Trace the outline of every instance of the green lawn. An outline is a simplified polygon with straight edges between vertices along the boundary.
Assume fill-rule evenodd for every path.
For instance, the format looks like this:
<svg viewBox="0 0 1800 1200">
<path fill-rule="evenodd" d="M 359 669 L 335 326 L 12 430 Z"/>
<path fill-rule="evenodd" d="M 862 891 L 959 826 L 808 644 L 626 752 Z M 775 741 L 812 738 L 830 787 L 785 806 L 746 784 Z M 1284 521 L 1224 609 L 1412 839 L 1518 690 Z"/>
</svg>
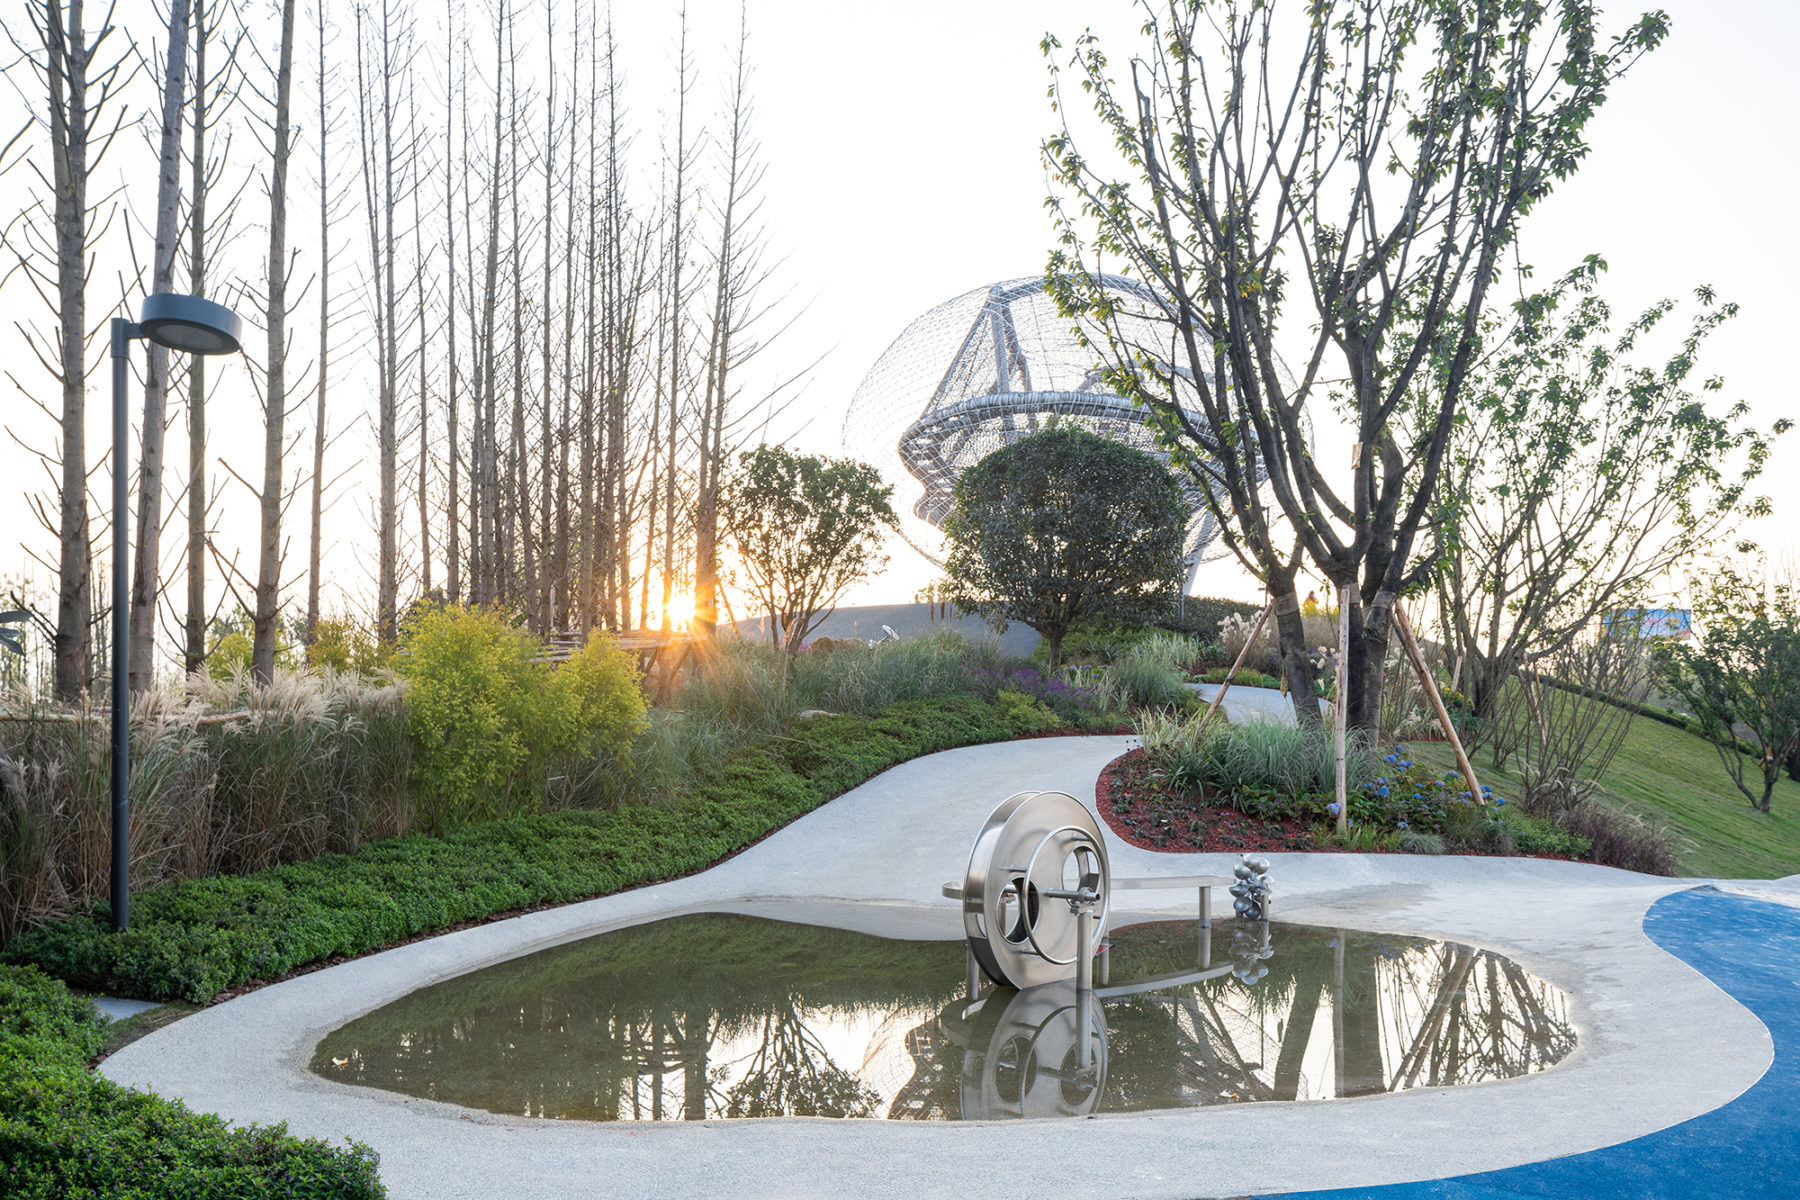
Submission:
<svg viewBox="0 0 1800 1200">
<path fill-rule="evenodd" d="M 1800 872 L 1800 784 L 1783 775 L 1774 792 L 1771 815 L 1758 814 L 1733 784 L 1712 746 L 1701 738 L 1657 721 L 1641 718 L 1634 720 L 1624 745 L 1604 778 L 1600 798 L 1661 824 L 1674 835 L 1683 871 L 1691 875 L 1767 879 Z M 1505 796 L 1518 794 L 1518 774 L 1493 768 L 1487 755 L 1478 752 L 1473 759 L 1479 778 Z M 1420 761 L 1447 768 L 1455 765 L 1447 744 L 1416 743 L 1408 747 Z"/>
</svg>

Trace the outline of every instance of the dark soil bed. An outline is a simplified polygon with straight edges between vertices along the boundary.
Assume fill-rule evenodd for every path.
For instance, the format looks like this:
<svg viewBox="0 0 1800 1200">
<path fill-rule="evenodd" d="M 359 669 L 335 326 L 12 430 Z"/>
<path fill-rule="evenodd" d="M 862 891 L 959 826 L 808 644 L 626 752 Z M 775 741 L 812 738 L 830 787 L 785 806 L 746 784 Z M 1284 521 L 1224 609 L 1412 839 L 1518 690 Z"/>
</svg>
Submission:
<svg viewBox="0 0 1800 1200">
<path fill-rule="evenodd" d="M 1115 760 L 1102 771 L 1096 786 L 1097 807 L 1113 833 L 1136 847 L 1160 851 L 1220 853 L 1337 850 L 1316 844 L 1308 824 L 1295 820 L 1274 821 L 1248 816 L 1231 808 L 1214 804 L 1204 792 L 1196 796 L 1177 794 L 1154 775 L 1145 751 L 1139 748 Z"/>
</svg>

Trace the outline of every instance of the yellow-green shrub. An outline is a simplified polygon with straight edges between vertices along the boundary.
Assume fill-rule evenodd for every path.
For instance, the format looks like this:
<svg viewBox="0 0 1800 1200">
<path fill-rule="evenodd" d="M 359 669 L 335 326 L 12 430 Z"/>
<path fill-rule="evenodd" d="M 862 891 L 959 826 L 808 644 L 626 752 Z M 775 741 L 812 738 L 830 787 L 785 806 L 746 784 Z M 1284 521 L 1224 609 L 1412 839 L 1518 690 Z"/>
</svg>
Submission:
<svg viewBox="0 0 1800 1200">
<path fill-rule="evenodd" d="M 609 634 L 595 633 L 586 646 L 552 673 L 571 727 L 565 749 L 593 753 L 615 753 L 628 747 L 647 724 L 646 707 L 639 685 L 639 674 L 630 653 L 620 648 Z"/>
<path fill-rule="evenodd" d="M 602 759 L 614 765 L 644 725 L 644 707 L 630 657 L 605 637 L 596 638 L 562 668 L 532 661 L 542 649 L 536 639 L 509 624 L 499 611 L 450 606 L 420 609 L 409 621 L 396 667 L 409 684 L 405 703 L 417 754 L 415 785 L 419 817 L 427 828 L 441 828 L 469 821 L 537 811 L 551 782 L 569 780 L 580 764 Z M 557 770 L 550 769 L 554 759 L 570 760 Z"/>
<path fill-rule="evenodd" d="M 312 644 L 306 648 L 306 664 L 314 669 L 330 668 L 342 672 L 353 671 L 366 676 L 390 665 L 391 653 L 385 653 L 373 633 L 349 618 L 339 617 L 324 617 L 314 624 Z"/>
<path fill-rule="evenodd" d="M 423 823 L 432 828 L 533 810 L 536 798 L 525 782 L 524 767 L 545 740 L 541 718 L 547 673 L 531 662 L 538 648 L 531 636 L 508 626 L 499 613 L 489 610 L 448 607 L 421 610 L 407 625 L 396 667 L 409 684 L 406 697 L 408 725 L 418 752 L 415 780 Z"/>
</svg>

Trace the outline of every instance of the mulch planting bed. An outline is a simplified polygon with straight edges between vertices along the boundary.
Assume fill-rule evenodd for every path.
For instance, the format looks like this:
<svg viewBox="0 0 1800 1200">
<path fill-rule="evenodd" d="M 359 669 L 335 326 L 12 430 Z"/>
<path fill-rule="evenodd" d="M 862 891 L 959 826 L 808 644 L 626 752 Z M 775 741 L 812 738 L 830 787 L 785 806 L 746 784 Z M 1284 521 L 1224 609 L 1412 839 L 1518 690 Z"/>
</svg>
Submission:
<svg viewBox="0 0 1800 1200">
<path fill-rule="evenodd" d="M 1154 776 L 1146 752 L 1139 748 L 1115 760 L 1102 771 L 1096 787 L 1097 807 L 1113 833 L 1135 846 L 1158 851 L 1220 853 L 1336 850 L 1315 844 L 1308 823 L 1296 820 L 1265 820 L 1212 803 L 1204 791 L 1197 796 L 1176 794 Z"/>
</svg>

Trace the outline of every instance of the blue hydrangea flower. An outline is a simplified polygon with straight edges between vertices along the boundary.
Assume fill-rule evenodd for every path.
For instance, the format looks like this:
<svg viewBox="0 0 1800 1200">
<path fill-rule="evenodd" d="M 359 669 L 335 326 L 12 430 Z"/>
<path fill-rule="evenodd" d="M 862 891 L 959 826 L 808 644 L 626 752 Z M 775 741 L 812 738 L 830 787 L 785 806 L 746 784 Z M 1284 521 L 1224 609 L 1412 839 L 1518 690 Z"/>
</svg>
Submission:
<svg viewBox="0 0 1800 1200">
<path fill-rule="evenodd" d="M 1408 822 L 1402 820 L 1397 823 L 1397 829 L 1405 830 L 1409 828 Z"/>
<path fill-rule="evenodd" d="M 1333 801 L 1328 804 L 1328 812 L 1334 816 L 1338 815 L 1341 807 L 1337 801 Z"/>
<path fill-rule="evenodd" d="M 1381 796 L 1387 796 L 1389 793 L 1389 788 L 1386 786 L 1381 786 L 1378 793 Z"/>
</svg>

